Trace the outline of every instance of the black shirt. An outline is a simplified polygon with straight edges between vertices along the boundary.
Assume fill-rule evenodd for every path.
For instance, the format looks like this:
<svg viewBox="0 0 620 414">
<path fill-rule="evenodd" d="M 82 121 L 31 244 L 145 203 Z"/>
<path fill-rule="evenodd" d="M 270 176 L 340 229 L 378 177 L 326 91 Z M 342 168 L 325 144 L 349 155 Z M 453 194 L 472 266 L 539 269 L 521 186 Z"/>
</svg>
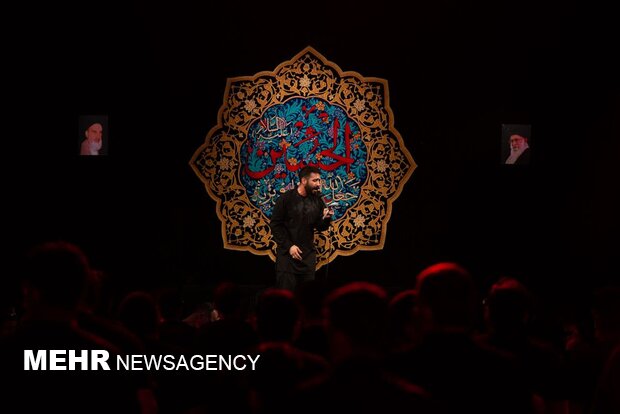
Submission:
<svg viewBox="0 0 620 414">
<path fill-rule="evenodd" d="M 314 237 L 314 229 L 322 231 L 329 227 L 331 219 L 322 220 L 323 210 L 326 206 L 321 197 L 311 194 L 304 197 L 298 193 L 297 187 L 282 194 L 275 204 L 270 224 L 274 239 L 277 244 L 278 260 L 289 255 L 289 250 L 292 245 L 296 245 L 301 249 L 304 262 L 308 259 L 314 260 L 315 256 Z M 307 264 L 314 266 L 314 262 Z"/>
</svg>

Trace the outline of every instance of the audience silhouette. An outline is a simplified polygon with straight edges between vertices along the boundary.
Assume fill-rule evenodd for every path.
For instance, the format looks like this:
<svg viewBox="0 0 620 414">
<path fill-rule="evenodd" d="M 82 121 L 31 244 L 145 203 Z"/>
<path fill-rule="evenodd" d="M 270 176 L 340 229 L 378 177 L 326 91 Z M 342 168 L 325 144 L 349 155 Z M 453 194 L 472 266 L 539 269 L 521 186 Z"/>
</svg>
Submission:
<svg viewBox="0 0 620 414">
<path fill-rule="evenodd" d="M 58 410 L 68 413 L 207 413 L 216 411 L 253 414 L 330 411 L 369 413 L 383 412 L 444 413 L 455 412 L 541 414 L 606 414 L 620 412 L 620 288 L 608 287 L 596 291 L 592 301 L 593 337 L 574 335 L 563 344 L 541 340 L 529 326 L 535 317 L 534 296 L 521 281 L 510 277 L 498 278 L 480 302 L 474 276 L 457 263 L 435 263 L 417 274 L 415 289 L 394 291 L 390 297 L 384 288 L 368 282 L 354 282 L 330 289 L 317 279 L 297 290 L 266 289 L 252 307 L 241 286 L 228 282 L 221 283 L 199 303 L 186 303 L 179 289 L 169 289 L 154 295 L 149 292 L 116 293 L 117 298 L 103 298 L 105 274 L 91 270 L 86 254 L 76 245 L 60 241 L 42 244 L 29 251 L 20 269 L 21 300 L 12 304 L 17 316 L 3 322 L 0 353 L 4 383 L 2 399 L 6 405 L 24 413 Z M 144 354 L 151 355 L 260 354 L 256 372 L 128 372 L 38 372 L 23 369 L 24 349 L 106 350 L 112 355 Z M 188 315 L 191 305 L 206 307 L 197 319 Z"/>
</svg>

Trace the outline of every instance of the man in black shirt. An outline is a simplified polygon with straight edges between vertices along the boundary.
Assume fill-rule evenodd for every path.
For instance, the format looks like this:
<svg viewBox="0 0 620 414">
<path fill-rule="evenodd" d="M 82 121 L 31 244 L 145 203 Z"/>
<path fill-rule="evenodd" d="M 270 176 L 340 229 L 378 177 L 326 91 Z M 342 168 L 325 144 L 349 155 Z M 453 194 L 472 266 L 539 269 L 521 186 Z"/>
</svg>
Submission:
<svg viewBox="0 0 620 414">
<path fill-rule="evenodd" d="M 334 211 L 327 207 L 321 196 L 321 183 L 320 170 L 312 166 L 306 166 L 299 172 L 300 183 L 297 187 L 282 194 L 276 203 L 272 214 L 270 226 L 277 245 L 276 272 L 276 284 L 278 288 L 287 289 L 293 291 L 297 284 L 314 279 L 316 263 L 316 252 L 314 244 L 314 229 L 324 231 L 329 227 Z"/>
</svg>

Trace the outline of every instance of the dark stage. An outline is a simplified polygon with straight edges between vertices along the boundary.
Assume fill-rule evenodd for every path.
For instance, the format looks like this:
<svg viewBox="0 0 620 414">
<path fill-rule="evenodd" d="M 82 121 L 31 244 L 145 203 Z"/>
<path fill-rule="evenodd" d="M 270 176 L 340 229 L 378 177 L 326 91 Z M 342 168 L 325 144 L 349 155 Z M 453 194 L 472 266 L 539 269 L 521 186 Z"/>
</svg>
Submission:
<svg viewBox="0 0 620 414">
<path fill-rule="evenodd" d="M 388 80 L 395 125 L 418 166 L 394 204 L 384 250 L 338 258 L 329 265 L 328 277 L 336 281 L 359 279 L 374 281 L 391 289 L 411 285 L 417 271 L 439 260 L 457 261 L 471 270 L 483 288 L 498 275 L 515 275 L 551 302 L 568 306 L 586 289 L 620 281 L 617 269 L 620 131 L 618 105 L 617 22 L 607 22 L 603 10 L 581 10 L 574 2 L 523 2 L 513 5 L 445 1 L 406 5 L 390 1 L 367 5 L 352 1 L 303 5 L 223 2 L 217 5 L 141 1 L 121 6 L 100 2 L 71 6 L 45 5 L 23 22 L 15 36 L 23 40 L 10 45 L 11 132 L 5 135 L 11 150 L 4 152 L 5 252 L 9 269 L 25 248 L 43 240 L 66 239 L 82 246 L 97 268 L 104 269 L 123 291 L 171 286 L 200 290 L 226 279 L 259 289 L 273 284 L 274 265 L 267 257 L 223 249 L 216 207 L 187 163 L 216 121 L 227 78 L 271 70 L 309 45 L 343 69 Z M 527 168 L 507 168 L 500 163 L 500 136 L 502 123 L 532 123 L 533 162 Z M 89 114 L 108 114 L 110 135 L 109 156 L 77 157 L 77 117 Z M 13 270 L 4 273 L 9 284 Z M 325 266 L 317 277 L 325 277 Z"/>
</svg>

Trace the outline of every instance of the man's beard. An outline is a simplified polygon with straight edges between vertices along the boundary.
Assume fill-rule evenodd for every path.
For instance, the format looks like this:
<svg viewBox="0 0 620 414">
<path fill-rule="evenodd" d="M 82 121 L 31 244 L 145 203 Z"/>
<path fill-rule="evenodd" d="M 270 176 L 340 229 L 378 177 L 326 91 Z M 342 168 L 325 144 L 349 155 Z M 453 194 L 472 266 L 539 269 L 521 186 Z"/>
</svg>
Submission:
<svg viewBox="0 0 620 414">
<path fill-rule="evenodd" d="M 100 150 L 102 146 L 102 142 L 100 140 L 98 141 L 91 141 L 88 143 L 88 147 L 90 152 L 90 155 L 98 155 Z"/>
<path fill-rule="evenodd" d="M 505 164 L 514 164 L 516 161 L 525 150 L 529 148 L 528 144 L 524 143 L 521 147 L 522 148 L 516 149 L 516 150 L 511 147 L 511 152 L 509 156 L 505 162 Z"/>
<path fill-rule="evenodd" d="M 320 187 L 315 187 L 310 184 L 311 183 L 306 183 L 304 187 L 307 195 L 312 195 L 316 196 L 320 195 Z"/>
</svg>

